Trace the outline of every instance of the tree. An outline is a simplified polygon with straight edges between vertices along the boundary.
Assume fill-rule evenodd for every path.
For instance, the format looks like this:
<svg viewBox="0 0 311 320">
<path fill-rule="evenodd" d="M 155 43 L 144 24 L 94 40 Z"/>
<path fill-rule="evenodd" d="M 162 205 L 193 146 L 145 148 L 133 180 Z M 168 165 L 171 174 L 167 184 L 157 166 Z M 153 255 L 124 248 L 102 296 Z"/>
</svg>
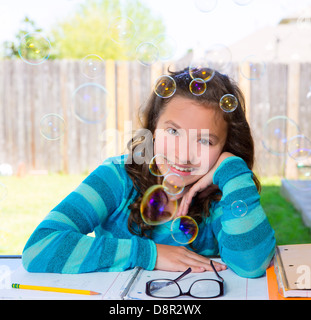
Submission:
<svg viewBox="0 0 311 320">
<path fill-rule="evenodd" d="M 153 16 L 148 8 L 142 5 L 141 0 L 128 0 L 124 1 L 120 0 L 88 0 L 72 17 L 59 23 L 52 30 L 51 35 L 52 53 L 55 58 L 64 59 L 73 58 L 80 59 L 90 54 L 95 54 L 104 59 L 121 60 L 130 60 L 135 58 L 136 50 L 137 46 L 142 42 L 147 41 L 151 41 L 161 34 L 165 33 L 165 28 L 161 19 Z"/>
<path fill-rule="evenodd" d="M 25 35 L 29 33 L 38 32 L 39 34 L 43 30 L 35 25 L 37 24 L 26 16 L 25 17 L 22 21 L 22 26 L 21 28 L 15 36 L 15 41 L 6 41 L 3 43 L 4 53 L 5 54 L 3 54 L 5 58 L 19 58 L 19 52 L 18 52 L 20 44 Z"/>
</svg>

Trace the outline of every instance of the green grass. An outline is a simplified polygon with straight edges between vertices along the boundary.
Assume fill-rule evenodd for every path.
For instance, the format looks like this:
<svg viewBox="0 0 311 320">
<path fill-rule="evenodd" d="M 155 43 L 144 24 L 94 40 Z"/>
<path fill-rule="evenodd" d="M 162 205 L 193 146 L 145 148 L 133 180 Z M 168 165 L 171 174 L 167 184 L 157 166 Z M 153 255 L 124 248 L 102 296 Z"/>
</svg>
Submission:
<svg viewBox="0 0 311 320">
<path fill-rule="evenodd" d="M 276 241 L 278 245 L 287 244 L 311 243 L 311 236 L 310 229 L 304 225 L 300 214 L 289 201 L 283 198 L 280 194 L 280 189 L 281 183 L 280 178 L 263 178 L 261 181 L 263 186 L 261 194 L 261 203 L 275 232 Z"/>
<path fill-rule="evenodd" d="M 20 178 L 14 176 L 10 177 L 0 177 L 0 183 L 6 185 L 8 191 L 8 195 L 4 200 L 0 202 L 0 254 L 21 254 L 24 246 L 28 238 L 36 227 L 48 213 L 54 207 L 67 195 L 79 185 L 79 184 L 87 175 L 56 175 L 36 176 L 28 176 Z M 276 234 L 277 244 L 311 243 L 311 239 L 310 230 L 304 226 L 300 215 L 289 202 L 284 199 L 280 194 L 280 180 L 276 178 L 267 178 L 262 179 L 263 189 L 261 195 L 261 203 Z"/>
<path fill-rule="evenodd" d="M 54 175 L 36 176 L 27 176 L 20 178 L 14 176 L 8 177 L 0 177 L 0 183 L 6 185 L 8 191 L 7 196 L 4 200 L 0 202 L 0 254 L 21 254 L 24 246 L 27 240 L 35 228 L 43 219 L 60 201 L 80 184 L 86 175 L 68 175 L 52 174 Z"/>
</svg>

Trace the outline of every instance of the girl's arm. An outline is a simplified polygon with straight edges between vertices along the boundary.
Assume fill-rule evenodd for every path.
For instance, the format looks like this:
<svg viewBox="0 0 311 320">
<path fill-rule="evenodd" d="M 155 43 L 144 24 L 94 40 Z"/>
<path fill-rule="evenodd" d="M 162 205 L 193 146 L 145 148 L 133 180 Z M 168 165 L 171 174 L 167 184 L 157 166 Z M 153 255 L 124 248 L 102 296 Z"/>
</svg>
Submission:
<svg viewBox="0 0 311 320">
<path fill-rule="evenodd" d="M 213 184 L 219 187 L 223 194 L 220 202 L 216 204 L 212 219 L 213 221 L 212 225 L 214 234 L 218 241 L 220 254 L 223 261 L 240 276 L 251 277 L 257 277 L 263 275 L 274 253 L 275 242 L 274 233 L 260 204 L 260 197 L 252 178 L 253 173 L 242 159 L 227 152 L 222 153 L 214 167 L 203 177 L 192 186 L 183 197 L 177 216 L 186 215 L 193 197 L 200 191 L 200 196 L 206 195 L 214 188 Z M 241 200 L 247 205 L 247 214 L 243 217 L 237 217 L 232 214 L 231 205 L 237 200 Z"/>
<path fill-rule="evenodd" d="M 238 157 L 227 157 L 219 166 L 216 170 L 213 177 L 213 183 L 217 185 L 222 192 L 222 198 L 215 206 L 212 219 L 213 219 L 212 225 L 215 236 L 218 241 L 220 255 L 223 261 L 234 271 L 240 276 L 252 278 L 262 276 L 269 264 L 274 254 L 275 242 L 274 233 L 260 204 L 260 197 L 252 178 L 253 173 L 242 159 Z M 247 212 L 243 217 L 238 217 L 232 213 L 232 209 L 231 205 L 237 200 L 241 200 L 247 205 Z"/>
<path fill-rule="evenodd" d="M 101 271 L 121 271 L 138 266 L 151 270 L 154 268 L 156 260 L 156 247 L 153 241 L 129 235 L 127 239 L 121 239 L 103 236 L 93 237 L 87 235 L 106 220 L 109 215 L 114 215 L 126 205 L 128 196 L 125 181 L 124 173 L 117 164 L 111 163 L 100 166 L 85 179 L 76 190 L 71 193 L 59 204 L 55 207 L 39 225 L 29 239 L 24 249 L 22 257 L 23 264 L 26 270 L 33 272 L 78 273 Z"/>
<path fill-rule="evenodd" d="M 223 152 L 219 157 L 217 161 L 213 167 L 208 171 L 208 173 L 201 178 L 189 188 L 186 187 L 180 204 L 176 216 L 182 216 L 187 215 L 189 207 L 192 201 L 193 197 L 195 197 L 197 193 L 200 193 L 200 197 L 206 197 L 209 193 L 214 191 L 215 187 L 218 189 L 218 186 L 213 185 L 213 177 L 216 170 L 220 165 L 226 158 L 235 156 L 231 153 L 227 152 Z"/>
</svg>

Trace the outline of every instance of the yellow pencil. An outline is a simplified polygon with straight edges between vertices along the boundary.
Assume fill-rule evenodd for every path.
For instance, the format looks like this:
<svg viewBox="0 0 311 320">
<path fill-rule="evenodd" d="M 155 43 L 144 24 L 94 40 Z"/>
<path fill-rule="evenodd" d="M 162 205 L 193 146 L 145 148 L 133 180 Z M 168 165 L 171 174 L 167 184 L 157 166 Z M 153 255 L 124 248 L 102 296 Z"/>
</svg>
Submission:
<svg viewBox="0 0 311 320">
<path fill-rule="evenodd" d="M 72 289 L 53 287 L 38 286 L 28 285 L 24 285 L 20 284 L 12 283 L 12 288 L 20 289 L 35 290 L 53 292 L 67 293 L 74 294 L 94 295 L 97 295 L 102 294 L 97 292 L 86 290 Z"/>
</svg>

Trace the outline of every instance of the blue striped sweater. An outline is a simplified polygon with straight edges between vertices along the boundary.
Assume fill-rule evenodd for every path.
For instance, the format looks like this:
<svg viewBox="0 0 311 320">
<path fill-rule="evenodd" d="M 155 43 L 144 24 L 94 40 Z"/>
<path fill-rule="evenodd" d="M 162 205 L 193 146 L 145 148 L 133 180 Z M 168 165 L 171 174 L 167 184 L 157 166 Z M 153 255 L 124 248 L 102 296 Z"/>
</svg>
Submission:
<svg viewBox="0 0 311 320">
<path fill-rule="evenodd" d="M 138 194 L 124 167 L 126 156 L 108 158 L 104 163 L 97 168 L 71 193 L 53 209 L 37 227 L 25 245 L 22 256 L 23 265 L 28 272 L 77 273 L 104 271 L 122 271 L 139 266 L 147 270 L 153 270 L 155 266 L 157 255 L 156 243 L 172 245 L 178 245 L 171 236 L 169 229 L 164 225 L 157 226 L 152 234 L 152 239 L 137 236 L 130 233 L 127 226 L 128 217 L 130 213 L 128 206 L 137 198 Z M 213 178 L 214 184 L 218 185 L 223 194 L 220 202 L 213 202 L 210 211 L 210 216 L 201 223 L 199 233 L 193 244 L 197 253 L 207 256 L 219 254 L 228 267 L 242 277 L 257 277 L 263 275 L 274 253 L 275 243 L 274 233 L 260 204 L 260 197 L 252 178 L 252 172 L 241 158 L 235 157 L 229 157 L 223 161 L 216 171 Z M 242 200 L 248 205 L 248 213 L 242 217 L 235 217 L 231 211 L 231 204 L 237 200 Z M 89 235 L 94 231 L 95 235 Z"/>
</svg>

